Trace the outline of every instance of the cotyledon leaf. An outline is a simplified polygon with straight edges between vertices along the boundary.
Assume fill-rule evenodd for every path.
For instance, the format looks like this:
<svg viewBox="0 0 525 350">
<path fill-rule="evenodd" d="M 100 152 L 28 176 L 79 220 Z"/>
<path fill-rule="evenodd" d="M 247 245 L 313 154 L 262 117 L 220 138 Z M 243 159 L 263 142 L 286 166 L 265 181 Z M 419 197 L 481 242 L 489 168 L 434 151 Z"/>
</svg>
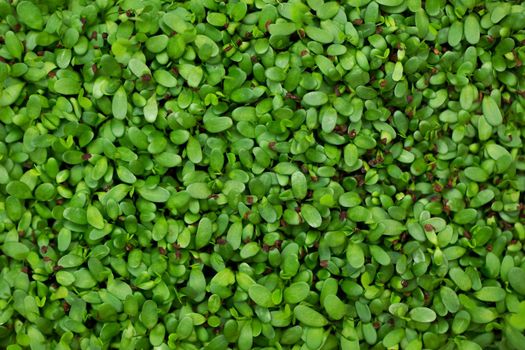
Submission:
<svg viewBox="0 0 525 350">
<path fill-rule="evenodd" d="M 501 112 L 497 104 L 491 96 L 485 96 L 482 101 L 482 106 L 483 114 L 489 124 L 493 126 L 499 126 L 503 120 Z"/>
<path fill-rule="evenodd" d="M 129 60 L 128 65 L 129 68 L 134 75 L 140 78 L 145 75 L 147 74 L 151 74 L 150 70 L 146 64 L 140 60 L 136 58 L 133 58 Z"/>
<path fill-rule="evenodd" d="M 305 176 L 302 172 L 298 171 L 295 171 L 291 176 L 291 180 L 292 190 L 294 195 L 296 199 L 303 199 L 306 197 L 307 193 L 307 180 Z"/>
<path fill-rule="evenodd" d="M 145 199 L 152 202 L 164 203 L 168 200 L 170 196 L 170 192 L 164 188 L 159 186 L 158 186 L 154 188 L 153 189 L 144 187 L 138 189 L 138 193 Z"/>
<path fill-rule="evenodd" d="M 113 95 L 112 106 L 112 112 L 114 117 L 118 119 L 123 119 L 126 117 L 127 113 L 128 105 L 127 94 L 124 88 L 120 87 L 116 92 L 114 96 Z"/>
<path fill-rule="evenodd" d="M 98 208 L 92 205 L 89 205 L 87 209 L 87 214 L 86 212 L 87 218 L 87 222 L 92 226 L 98 229 L 103 229 L 104 227 L 104 220 L 102 215 L 98 209 Z"/>
<path fill-rule="evenodd" d="M 23 1 L 17 4 L 16 10 L 19 17 L 22 23 L 23 23 L 32 29 L 37 30 L 41 30 L 44 24 L 44 20 L 41 12 L 39 7 L 29 1 Z"/>
<path fill-rule="evenodd" d="M 410 317 L 415 321 L 427 323 L 432 322 L 436 319 L 436 314 L 432 309 L 425 307 L 417 307 L 409 311 L 409 313 Z"/>
<path fill-rule="evenodd" d="M 256 304 L 261 306 L 264 307 L 269 307 L 273 306 L 272 297 L 271 298 L 271 293 L 267 288 L 263 286 L 258 284 L 254 284 L 249 288 L 248 293 L 250 297 Z"/>
<path fill-rule="evenodd" d="M 480 38 L 480 25 L 477 17 L 473 14 L 469 14 L 465 19 L 464 29 L 464 33 L 466 41 L 473 45 L 475 45 L 479 42 Z"/>
<path fill-rule="evenodd" d="M 318 210 L 313 206 L 309 204 L 306 204 L 301 207 L 301 214 L 304 220 L 312 227 L 316 228 L 322 225 L 322 218 Z"/>
<path fill-rule="evenodd" d="M 297 305 L 294 309 L 294 314 L 297 320 L 303 324 L 307 326 L 316 327 L 321 327 L 326 326 L 328 322 L 324 316 L 320 313 L 309 307 L 305 305 Z"/>
<path fill-rule="evenodd" d="M 158 105 L 155 93 L 148 99 L 146 104 L 144 107 L 144 117 L 146 121 L 150 123 L 154 123 L 156 121 L 158 114 Z"/>
</svg>

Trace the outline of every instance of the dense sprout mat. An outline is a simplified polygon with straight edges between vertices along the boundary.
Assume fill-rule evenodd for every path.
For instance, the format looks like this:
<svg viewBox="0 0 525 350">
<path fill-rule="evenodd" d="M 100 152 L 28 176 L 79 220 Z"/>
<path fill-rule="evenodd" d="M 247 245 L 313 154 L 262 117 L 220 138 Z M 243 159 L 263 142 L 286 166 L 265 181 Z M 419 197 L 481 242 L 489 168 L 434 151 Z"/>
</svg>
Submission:
<svg viewBox="0 0 525 350">
<path fill-rule="evenodd" d="M 168 1 L 154 0 L 0 0 L 0 348 L 10 350 L 122 349 L 293 350 L 368 349 L 525 350 L 525 238 L 523 193 L 525 189 L 525 3 L 521 1 L 441 0 L 236 0 L 223 2 L 211 0 Z"/>
</svg>

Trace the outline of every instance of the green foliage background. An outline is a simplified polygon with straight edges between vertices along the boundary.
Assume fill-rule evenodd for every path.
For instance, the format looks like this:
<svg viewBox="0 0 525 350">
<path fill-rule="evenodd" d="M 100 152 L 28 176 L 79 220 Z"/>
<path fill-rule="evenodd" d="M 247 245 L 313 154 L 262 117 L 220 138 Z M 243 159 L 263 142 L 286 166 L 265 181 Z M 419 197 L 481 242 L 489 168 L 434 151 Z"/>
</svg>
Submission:
<svg viewBox="0 0 525 350">
<path fill-rule="evenodd" d="M 8 349 L 302 349 L 523 349 L 525 342 L 524 174 L 525 100 L 525 3 L 520 1 L 416 0 L 275 1 L 271 0 L 191 1 L 132 0 L 60 1 L 0 0 L 0 347 Z"/>
</svg>

